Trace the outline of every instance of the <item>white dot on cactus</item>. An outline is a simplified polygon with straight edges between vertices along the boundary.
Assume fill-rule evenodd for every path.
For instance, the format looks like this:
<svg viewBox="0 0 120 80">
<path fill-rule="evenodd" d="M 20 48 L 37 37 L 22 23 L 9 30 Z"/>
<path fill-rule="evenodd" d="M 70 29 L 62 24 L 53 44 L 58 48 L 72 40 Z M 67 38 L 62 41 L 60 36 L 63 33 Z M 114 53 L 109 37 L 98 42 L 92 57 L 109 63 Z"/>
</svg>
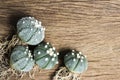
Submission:
<svg viewBox="0 0 120 80">
<path fill-rule="evenodd" d="M 30 49 L 29 52 L 30 53 L 31 53 Z"/>
<path fill-rule="evenodd" d="M 36 23 L 39 21 L 35 20 Z"/>
<path fill-rule="evenodd" d="M 36 24 L 35 27 L 37 28 L 42 27 L 38 24 Z"/>
<path fill-rule="evenodd" d="M 80 58 L 80 56 L 77 56 L 77 58 Z"/>
<path fill-rule="evenodd" d="M 45 61 L 48 61 L 48 58 L 45 58 Z"/>
<path fill-rule="evenodd" d="M 58 55 L 59 55 L 58 51 L 57 54 Z"/>
<path fill-rule="evenodd" d="M 28 49 L 24 50 L 27 51 L 28 51 Z"/>
<path fill-rule="evenodd" d="M 47 45 L 45 45 L 45 48 L 47 48 Z"/>
<path fill-rule="evenodd" d="M 52 61 L 55 61 L 55 58 L 52 58 Z"/>
<path fill-rule="evenodd" d="M 60 63 L 58 62 L 57 60 L 56 64 Z"/>
<path fill-rule="evenodd" d="M 75 50 L 72 50 L 72 52 L 75 52 Z"/>
<path fill-rule="evenodd" d="M 48 42 L 45 44 L 49 45 L 51 43 Z"/>
<path fill-rule="evenodd" d="M 31 17 L 28 18 L 31 19 Z"/>
<path fill-rule="evenodd" d="M 82 54 L 82 52 L 79 52 L 79 54 Z"/>
<path fill-rule="evenodd" d="M 38 33 L 40 34 L 42 32 L 39 31 Z"/>
<path fill-rule="evenodd" d="M 75 55 L 73 52 L 72 55 Z"/>
<path fill-rule="evenodd" d="M 31 27 L 31 32 L 33 30 Z"/>
<path fill-rule="evenodd" d="M 31 21 L 32 25 L 34 22 L 35 21 Z"/>
<path fill-rule="evenodd" d="M 28 46 L 26 46 L 26 49 L 28 49 Z"/>
<path fill-rule="evenodd" d="M 52 56 L 56 57 L 58 55 L 55 54 Z"/>
<path fill-rule="evenodd" d="M 33 60 L 31 57 L 31 62 Z"/>
<path fill-rule="evenodd" d="M 41 22 L 38 22 L 39 25 L 41 25 Z"/>
<path fill-rule="evenodd" d="M 28 57 L 31 57 L 31 53 L 28 53 Z"/>
<path fill-rule="evenodd" d="M 24 53 L 25 54 L 27 54 L 26 50 Z"/>
<path fill-rule="evenodd" d="M 25 59 L 28 61 L 28 58 Z"/>
<path fill-rule="evenodd" d="M 53 56 L 54 52 L 52 51 L 50 51 L 49 55 L 52 56 Z"/>
<path fill-rule="evenodd" d="M 49 45 L 49 42 L 45 43 L 48 45 Z"/>
<path fill-rule="evenodd" d="M 35 56 L 35 54 L 32 55 Z"/>
<path fill-rule="evenodd" d="M 36 41 L 38 40 L 36 39 L 35 39 Z"/>
<path fill-rule="evenodd" d="M 80 58 L 80 56 L 81 55 L 77 54 L 77 58 Z"/>
<path fill-rule="evenodd" d="M 49 53 L 50 56 L 53 56 L 51 55 L 53 54 Z"/>
<path fill-rule="evenodd" d="M 84 59 L 83 55 L 82 57 L 81 55 L 81 59 Z"/>
<path fill-rule="evenodd" d="M 73 60 L 74 61 L 76 61 L 75 57 Z"/>
<path fill-rule="evenodd" d="M 51 48 L 48 50 L 52 51 L 54 49 Z"/>
<path fill-rule="evenodd" d="M 67 53 L 66 56 L 68 56 Z"/>
<path fill-rule="evenodd" d="M 41 52 L 38 52 L 38 54 L 41 54 Z"/>
<path fill-rule="evenodd" d="M 84 55 L 85 58 L 88 56 Z"/>
<path fill-rule="evenodd" d="M 45 31 L 45 28 L 40 29 L 43 31 Z"/>
<path fill-rule="evenodd" d="M 82 58 L 81 61 L 82 62 L 83 62 Z"/>
<path fill-rule="evenodd" d="M 55 50 L 55 47 L 53 47 L 53 50 Z"/>
<path fill-rule="evenodd" d="M 46 51 L 48 55 L 50 52 L 49 50 Z"/>
<path fill-rule="evenodd" d="M 26 21 L 21 22 L 24 24 L 25 22 Z"/>
</svg>

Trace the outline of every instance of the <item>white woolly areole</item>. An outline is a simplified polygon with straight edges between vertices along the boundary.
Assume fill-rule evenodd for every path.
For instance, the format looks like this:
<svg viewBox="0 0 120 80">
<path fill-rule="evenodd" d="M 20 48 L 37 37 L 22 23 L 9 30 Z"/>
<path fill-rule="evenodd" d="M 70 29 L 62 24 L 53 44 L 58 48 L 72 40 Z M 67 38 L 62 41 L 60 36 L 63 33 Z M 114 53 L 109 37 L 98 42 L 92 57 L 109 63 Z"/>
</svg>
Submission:
<svg viewBox="0 0 120 80">
<path fill-rule="evenodd" d="M 23 18 L 19 20 L 17 26 L 18 24 L 18 28 L 20 25 L 29 24 L 27 25 L 31 24 L 31 26 L 38 28 L 40 28 L 44 30 L 46 29 L 42 27 L 44 26 L 42 26 L 40 21 L 37 20 L 33 17 L 23 17 Z"/>
</svg>

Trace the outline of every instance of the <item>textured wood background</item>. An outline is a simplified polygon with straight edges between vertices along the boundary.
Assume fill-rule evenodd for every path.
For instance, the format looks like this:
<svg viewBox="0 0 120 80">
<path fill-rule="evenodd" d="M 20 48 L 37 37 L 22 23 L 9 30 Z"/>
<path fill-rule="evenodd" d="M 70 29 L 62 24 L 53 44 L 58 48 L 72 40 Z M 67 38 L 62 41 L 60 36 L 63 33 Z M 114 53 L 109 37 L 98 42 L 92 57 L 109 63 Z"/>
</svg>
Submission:
<svg viewBox="0 0 120 80">
<path fill-rule="evenodd" d="M 83 52 L 87 57 L 89 62 L 89 66 L 88 71 L 84 73 L 82 79 L 80 80 L 120 80 L 120 0 L 50 0 L 52 1 L 46 0 L 0 0 L 0 38 L 4 38 L 6 36 L 10 33 L 13 33 L 13 27 L 15 27 L 17 20 L 22 17 L 30 15 L 35 17 L 39 20 L 42 21 L 42 25 L 44 25 L 46 29 L 46 36 L 45 40 L 51 42 L 57 49 L 59 51 L 64 48 L 68 49 L 66 48 L 76 49 Z M 56 68 L 47 71 L 43 71 L 39 74 L 36 74 L 36 80 L 51 80 L 51 76 L 54 75 L 55 70 L 59 68 L 56 65 Z M 27 76 L 26 78 L 25 76 L 24 80 L 28 80 Z"/>
</svg>

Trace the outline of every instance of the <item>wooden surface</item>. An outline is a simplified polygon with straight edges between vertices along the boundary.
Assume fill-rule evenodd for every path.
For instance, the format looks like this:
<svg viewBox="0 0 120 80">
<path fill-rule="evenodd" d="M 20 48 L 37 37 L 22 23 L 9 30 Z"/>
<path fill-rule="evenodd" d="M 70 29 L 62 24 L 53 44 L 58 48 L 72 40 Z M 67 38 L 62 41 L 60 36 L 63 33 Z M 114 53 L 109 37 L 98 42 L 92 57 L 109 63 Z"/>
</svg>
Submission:
<svg viewBox="0 0 120 80">
<path fill-rule="evenodd" d="M 81 80 L 120 80 L 120 0 L 50 0 L 52 1 L 46 0 L 1 0 L 0 3 L 0 38 L 6 37 L 9 33 L 13 33 L 13 27 L 15 27 L 17 20 L 22 17 L 30 15 L 35 17 L 39 20 L 42 21 L 42 25 L 44 25 L 46 29 L 46 36 L 45 40 L 51 42 L 57 49 L 59 51 L 62 49 L 68 49 L 66 48 L 76 49 L 83 52 L 87 56 L 89 63 L 89 67 L 87 71 L 83 75 Z M 58 69 L 57 65 L 56 68 L 47 71 L 43 71 L 39 74 L 35 74 L 36 80 L 51 80 L 51 76 L 54 75 L 55 70 Z M 24 80 L 28 80 L 27 76 L 26 78 L 25 76 Z"/>
</svg>

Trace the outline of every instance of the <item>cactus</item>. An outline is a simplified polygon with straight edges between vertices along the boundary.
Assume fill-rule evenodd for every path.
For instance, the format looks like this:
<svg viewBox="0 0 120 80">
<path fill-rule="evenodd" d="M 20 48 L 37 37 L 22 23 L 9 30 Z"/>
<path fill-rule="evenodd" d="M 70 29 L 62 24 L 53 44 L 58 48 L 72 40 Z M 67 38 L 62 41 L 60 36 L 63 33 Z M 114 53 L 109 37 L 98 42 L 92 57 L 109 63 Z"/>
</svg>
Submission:
<svg viewBox="0 0 120 80">
<path fill-rule="evenodd" d="M 87 62 L 86 56 L 85 56 L 82 54 L 80 54 L 82 53 L 74 50 L 70 51 L 72 52 L 67 53 L 64 57 L 64 61 L 65 65 L 71 72 L 76 73 L 81 73 L 87 70 L 88 64 L 88 60 Z"/>
<path fill-rule="evenodd" d="M 31 54 L 30 50 L 28 50 L 28 47 L 20 46 L 16 46 L 13 50 L 11 55 L 10 58 L 10 64 L 13 69 L 20 71 L 26 72 L 30 71 L 33 67 L 35 62 L 32 57 L 33 57 Z"/>
<path fill-rule="evenodd" d="M 42 69 L 49 69 L 53 68 L 57 63 L 58 65 L 58 56 L 59 54 L 54 47 L 53 48 L 51 44 L 47 42 L 48 43 L 44 42 L 43 42 L 39 44 L 34 50 L 34 59 L 37 65 Z"/>
<path fill-rule="evenodd" d="M 41 22 L 40 22 L 33 17 L 25 17 L 21 19 L 20 19 L 17 24 L 17 32 L 20 39 L 30 45 L 36 45 L 40 43 L 42 40 L 43 42 L 43 40 L 45 36 L 45 29 L 41 24 Z"/>
</svg>

